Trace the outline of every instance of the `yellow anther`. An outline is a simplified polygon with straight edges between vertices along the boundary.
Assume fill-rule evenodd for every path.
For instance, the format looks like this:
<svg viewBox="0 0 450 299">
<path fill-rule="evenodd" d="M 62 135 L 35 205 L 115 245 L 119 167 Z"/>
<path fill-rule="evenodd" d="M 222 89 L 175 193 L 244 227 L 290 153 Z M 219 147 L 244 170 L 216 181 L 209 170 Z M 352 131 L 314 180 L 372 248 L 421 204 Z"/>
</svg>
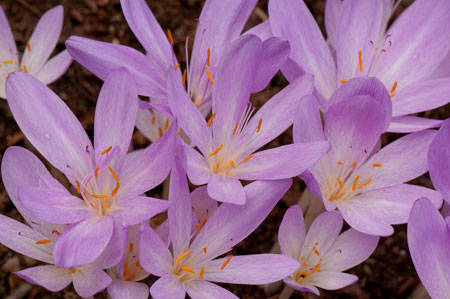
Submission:
<svg viewBox="0 0 450 299">
<path fill-rule="evenodd" d="M 94 172 L 95 177 L 99 177 L 98 176 L 99 167 L 97 166 Z"/>
<path fill-rule="evenodd" d="M 28 52 L 32 51 L 31 50 L 31 46 L 29 42 L 26 43 L 26 44 Z"/>
<path fill-rule="evenodd" d="M 340 80 L 341 85 L 342 84 L 346 83 L 346 80 Z"/>
<path fill-rule="evenodd" d="M 242 161 L 242 163 L 246 163 L 247 162 L 252 158 L 255 156 L 252 154 L 248 156 Z"/>
<path fill-rule="evenodd" d="M 186 68 L 183 72 L 182 79 L 182 85 L 185 86 L 186 82 L 187 69 L 186 71 Z"/>
<path fill-rule="evenodd" d="M 207 61 L 206 61 L 208 68 L 210 65 L 210 51 L 211 53 L 210 48 L 208 48 L 207 51 Z"/>
<path fill-rule="evenodd" d="M 206 125 L 207 127 L 211 127 L 209 126 L 211 125 L 213 121 L 216 116 L 216 115 L 215 111 L 211 116 Z"/>
<path fill-rule="evenodd" d="M 176 259 L 175 260 L 174 262 L 177 263 L 180 261 L 189 254 L 192 250 L 193 249 L 190 249 L 188 250 L 182 254 Z"/>
<path fill-rule="evenodd" d="M 390 93 L 394 93 L 397 87 L 397 83 L 399 82 L 395 81 L 391 90 Z"/>
<path fill-rule="evenodd" d="M 384 165 L 379 163 L 375 163 L 371 166 L 376 167 L 380 167 Z"/>
<path fill-rule="evenodd" d="M 75 181 L 75 182 L 77 186 L 76 189 L 77 187 L 77 193 L 80 194 L 81 192 L 81 186 L 79 182 L 80 181 Z"/>
<path fill-rule="evenodd" d="M 196 273 L 196 271 L 190 268 L 186 267 L 181 267 L 182 270 L 192 273 Z"/>
<path fill-rule="evenodd" d="M 231 163 L 232 168 L 235 168 L 235 165 L 233 160 L 230 160 L 230 165 Z"/>
<path fill-rule="evenodd" d="M 356 166 L 357 165 L 357 161 L 353 162 L 350 166 L 352 168 Z"/>
<path fill-rule="evenodd" d="M 120 181 L 118 176 L 113 169 L 109 166 L 110 167 L 108 167 L 114 178 L 117 183 L 120 183 Z"/>
<path fill-rule="evenodd" d="M 337 177 L 337 180 L 339 184 L 340 188 L 343 188 L 343 184 L 339 177 Z"/>
<path fill-rule="evenodd" d="M 110 150 L 111 152 L 112 146 L 109 146 L 107 149 L 102 152 L 101 151 L 101 155 L 103 155 L 109 152 Z"/>
<path fill-rule="evenodd" d="M 372 180 L 373 179 L 370 179 L 358 187 L 358 189 L 361 189 L 368 185 Z"/>
<path fill-rule="evenodd" d="M 108 195 L 106 194 L 91 194 L 92 197 L 100 199 L 104 198 L 108 198 Z"/>
<path fill-rule="evenodd" d="M 180 66 L 180 64 L 177 64 L 174 68 L 174 70 L 177 70 Z"/>
<path fill-rule="evenodd" d="M 337 164 L 339 165 L 343 165 L 343 162 L 342 161 L 338 161 Z"/>
<path fill-rule="evenodd" d="M 262 123 L 262 118 L 260 118 L 258 124 L 256 132 L 257 133 L 260 131 Z"/>
<path fill-rule="evenodd" d="M 359 64 L 359 70 L 362 74 L 363 67 L 362 54 L 361 50 L 360 49 L 358 54 Z"/>
<path fill-rule="evenodd" d="M 233 131 L 233 135 L 235 135 L 237 131 L 239 123 L 237 122 Z"/>
<path fill-rule="evenodd" d="M 170 29 L 167 30 L 167 35 L 170 42 L 173 47 L 174 43 L 174 42 L 172 34 Z"/>
<path fill-rule="evenodd" d="M 129 248 L 129 252 L 131 253 L 132 252 L 134 248 L 134 244 L 131 242 L 130 241 Z"/>
<path fill-rule="evenodd" d="M 203 266 L 200 271 L 200 280 L 203 280 L 203 277 L 205 269 Z"/>
<path fill-rule="evenodd" d="M 43 239 L 45 240 L 39 240 L 35 242 L 36 244 L 40 245 L 41 244 L 45 244 L 51 242 L 51 240 L 47 239 Z"/>
<path fill-rule="evenodd" d="M 230 255 L 225 261 L 222 265 L 220 269 L 221 270 L 223 270 L 227 265 L 230 261 L 232 257 L 232 255 Z"/>
<path fill-rule="evenodd" d="M 357 175 L 353 183 L 352 190 L 355 191 L 356 189 L 357 183 L 360 176 L 361 175 Z"/>
<path fill-rule="evenodd" d="M 208 68 L 207 66 L 205 69 L 207 73 L 209 81 L 212 83 L 214 83 L 214 81 L 211 74 L 209 69 Z"/>
<path fill-rule="evenodd" d="M 223 145 L 222 143 L 215 151 L 209 154 L 210 158 L 211 157 L 215 155 L 222 149 Z"/>
</svg>

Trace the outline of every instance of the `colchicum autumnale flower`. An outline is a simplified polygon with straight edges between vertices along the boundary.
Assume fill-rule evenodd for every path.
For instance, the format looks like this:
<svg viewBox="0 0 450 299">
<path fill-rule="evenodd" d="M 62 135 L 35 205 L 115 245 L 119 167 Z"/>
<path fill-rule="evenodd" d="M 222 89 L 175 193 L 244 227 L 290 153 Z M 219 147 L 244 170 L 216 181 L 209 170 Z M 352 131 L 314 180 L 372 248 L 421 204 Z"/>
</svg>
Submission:
<svg viewBox="0 0 450 299">
<path fill-rule="evenodd" d="M 53 8 L 46 12 L 39 21 L 30 39 L 26 44 L 26 47 L 20 62 L 14 38 L 3 9 L 0 6 L 0 98 L 6 98 L 5 89 L 5 82 L 9 74 L 16 71 L 21 71 L 26 72 L 34 76 L 45 84 L 50 84 L 64 74 L 72 62 L 72 58 L 66 49 L 49 60 L 48 60 L 58 41 L 63 25 L 63 8 L 61 5 Z"/>
<path fill-rule="evenodd" d="M 375 78 L 359 77 L 349 81 L 334 92 L 329 101 L 329 107 L 323 116 L 324 122 L 323 130 L 318 104 L 314 97 L 306 97 L 301 101 L 294 124 L 293 135 L 295 142 L 308 142 L 320 140 L 329 140 L 332 149 L 311 168 L 301 176 L 307 184 L 309 191 L 323 200 L 325 207 L 328 211 L 338 209 L 347 223 L 362 233 L 384 236 L 394 233 L 391 224 L 406 223 L 414 200 L 420 197 L 428 197 L 436 207 L 442 206 L 442 196 L 436 191 L 423 187 L 404 183 L 424 174 L 428 170 L 427 155 L 429 145 L 436 134 L 435 130 L 426 130 L 410 134 L 398 139 L 381 149 L 380 137 L 389 124 L 391 117 L 391 106 L 389 94 L 380 81 Z"/>
<path fill-rule="evenodd" d="M 342 218 L 338 211 L 324 212 L 313 221 L 307 235 L 301 209 L 297 204 L 287 210 L 280 225 L 278 236 L 281 253 L 293 258 L 301 263 L 300 267 L 283 281 L 296 290 L 311 292 L 319 295 L 318 287 L 330 290 L 335 290 L 357 282 L 358 277 L 342 272 L 359 264 L 368 258 L 376 248 L 379 238 L 361 233 L 354 229 L 350 229 L 339 235 L 343 225 Z"/>
<path fill-rule="evenodd" d="M 64 173 L 81 197 L 74 196 L 66 190 L 49 189 L 44 186 L 23 186 L 19 188 L 19 200 L 34 216 L 52 223 L 70 224 L 57 240 L 53 252 L 56 266 L 70 268 L 93 262 L 117 236 L 113 231 L 114 224 L 132 225 L 137 224 L 167 209 L 169 202 L 146 197 L 142 194 L 161 183 L 166 177 L 171 167 L 173 156 L 173 145 L 177 129 L 173 126 L 165 136 L 128 160 L 127 155 L 135 122 L 136 113 L 138 108 L 138 98 L 135 86 L 126 70 L 119 69 L 106 79 L 99 96 L 96 109 L 94 125 L 94 147 L 79 121 L 61 99 L 43 84 L 28 74 L 21 72 L 12 73 L 7 81 L 6 90 L 11 111 L 24 134 L 35 147 L 51 164 Z"/>
<path fill-rule="evenodd" d="M 190 181 L 196 185 L 208 184 L 208 193 L 214 200 L 238 204 L 245 204 L 245 194 L 240 180 L 266 180 L 290 178 L 301 173 L 310 167 L 325 153 L 329 150 L 329 145 L 326 141 L 292 144 L 257 152 L 259 148 L 273 140 L 292 124 L 299 101 L 303 96 L 312 93 L 313 77 L 309 75 L 302 76 L 274 96 L 256 113 L 249 100 L 253 85 L 258 82 L 257 69 L 266 62 L 263 58 L 262 41 L 254 35 L 247 34 L 234 41 L 224 54 L 217 70 L 212 97 L 212 114 L 208 121 L 200 113 L 183 88 L 179 78 L 174 70 L 169 71 L 167 88 L 169 104 L 183 131 L 198 148 L 200 153 L 189 146 L 184 146 L 184 161 Z"/>
<path fill-rule="evenodd" d="M 147 224 L 143 224 L 140 230 L 139 240 L 140 252 L 140 261 L 143 267 L 152 274 L 160 277 L 150 288 L 151 295 L 155 298 L 185 298 L 186 291 L 191 298 L 237 298 L 234 294 L 210 282 L 246 284 L 264 284 L 279 280 L 293 272 L 300 264 L 291 258 L 277 254 L 262 254 L 239 256 L 228 255 L 224 257 L 218 258 L 229 251 L 238 243 L 251 233 L 260 224 L 291 185 L 291 180 L 279 180 L 251 183 L 245 187 L 247 202 L 242 206 L 225 203 L 218 207 L 203 226 L 199 223 L 195 223 L 193 216 L 190 196 L 187 181 L 182 167 L 176 163 L 171 174 L 169 200 L 171 204 L 168 211 L 170 229 L 170 238 L 172 245 L 172 253 L 167 246 Z M 190 228 L 193 226 L 197 228 L 193 234 Z"/>
<path fill-rule="evenodd" d="M 446 0 L 416 0 L 401 14 L 386 31 L 387 24 L 398 2 L 387 0 L 374 1 L 370 0 L 328 0 L 325 12 L 325 21 L 329 43 L 326 42 L 314 18 L 302 0 L 270 0 L 269 5 L 270 26 L 265 25 L 265 30 L 288 40 L 291 46 L 291 53 L 289 63 L 281 69 L 288 79 L 295 78 L 304 72 L 313 74 L 315 78 L 316 96 L 325 111 L 328 105 L 327 101 L 338 87 L 357 76 L 369 76 L 378 78 L 390 92 L 393 108 L 393 117 L 388 131 L 397 132 L 408 132 L 417 131 L 439 125 L 441 121 L 415 117 L 407 115 L 436 108 L 450 102 L 450 77 L 438 78 L 432 77 L 434 71 L 446 57 L 450 49 L 450 2 Z"/>
</svg>

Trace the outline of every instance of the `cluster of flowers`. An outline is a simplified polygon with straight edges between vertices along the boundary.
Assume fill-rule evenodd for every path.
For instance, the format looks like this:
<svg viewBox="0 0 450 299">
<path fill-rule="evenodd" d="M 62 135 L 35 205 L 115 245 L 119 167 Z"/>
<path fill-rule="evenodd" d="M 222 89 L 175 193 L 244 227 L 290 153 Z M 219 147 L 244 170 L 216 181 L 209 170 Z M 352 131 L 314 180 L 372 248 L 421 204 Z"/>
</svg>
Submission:
<svg viewBox="0 0 450 299">
<path fill-rule="evenodd" d="M 302 0 L 269 0 L 269 20 L 242 34 L 242 30 L 258 0 L 207 0 L 199 18 L 192 52 L 184 73 L 175 56 L 171 31 L 164 33 L 144 0 L 121 0 L 122 10 L 130 27 L 146 51 L 145 55 L 129 47 L 72 36 L 66 42 L 67 50 L 48 60 L 62 29 L 63 7 L 55 7 L 43 16 L 27 45 L 20 63 L 7 18 L 0 10 L 0 96 L 6 98 L 19 128 L 44 158 L 65 175 L 72 186 L 68 189 L 52 177 L 41 161 L 29 150 L 12 146 L 5 151 L 1 167 L 2 178 L 10 198 L 27 223 L 23 224 L 0 214 L 0 242 L 13 250 L 48 264 L 16 272 L 25 280 L 57 292 L 72 283 L 79 296 L 88 297 L 106 288 L 112 298 L 177 298 L 237 298 L 234 294 L 211 282 L 260 285 L 282 280 L 293 289 L 319 294 L 318 288 L 333 290 L 354 283 L 358 277 L 342 272 L 366 260 L 377 247 L 379 237 L 393 234 L 393 224 L 408 223 L 408 244 L 415 266 L 426 289 L 433 298 L 450 298 L 450 218 L 444 219 L 438 211 L 444 200 L 450 203 L 450 122 L 409 116 L 447 104 L 450 97 L 450 0 L 416 0 L 387 28 L 397 3 L 392 0 L 327 0 L 325 20 L 327 41 Z M 327 211 L 315 218 L 307 234 L 301 208 L 296 204 L 288 209 L 277 231 L 281 254 L 226 255 L 232 248 L 258 227 L 291 185 L 294 176 L 300 176 Z M 78 120 L 64 102 L 46 86 L 66 72 L 73 58 L 104 81 L 96 106 L 93 144 Z M 280 69 L 290 83 L 256 111 L 249 101 L 250 95 L 263 89 Z M 293 125 L 293 144 L 257 151 Z M 129 152 L 134 126 L 153 142 L 145 149 Z M 170 171 L 169 200 L 147 197 L 145 193 L 165 181 Z M 429 171 L 436 190 L 405 183 Z M 410 133 L 381 148 L 380 136 L 386 132 Z M 168 210 L 168 219 L 155 229 L 149 225 L 149 218 Z M 151 274 L 160 277 L 150 287 L 140 281 Z M 343 220 L 352 227 L 341 234 Z M 198 188 L 190 193 L 187 179 Z M 240 180 L 255 181 L 243 186 Z M 151 100 L 140 100 L 139 95 Z"/>
</svg>

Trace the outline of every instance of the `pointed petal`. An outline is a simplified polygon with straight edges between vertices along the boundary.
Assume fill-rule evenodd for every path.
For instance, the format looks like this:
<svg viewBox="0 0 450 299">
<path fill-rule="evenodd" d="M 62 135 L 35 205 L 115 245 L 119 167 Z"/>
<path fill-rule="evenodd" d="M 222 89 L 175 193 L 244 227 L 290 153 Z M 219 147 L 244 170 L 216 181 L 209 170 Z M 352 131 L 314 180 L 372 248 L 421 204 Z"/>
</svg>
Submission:
<svg viewBox="0 0 450 299">
<path fill-rule="evenodd" d="M 322 121 L 318 103 L 315 97 L 311 95 L 312 96 L 306 96 L 301 99 L 297 110 L 293 126 L 293 139 L 295 143 L 307 142 L 320 141 L 326 139 L 323 132 Z"/>
<path fill-rule="evenodd" d="M 324 22 L 326 30 L 327 36 L 327 40 L 331 47 L 335 49 L 336 47 L 336 42 L 337 26 L 339 18 L 340 12 L 343 2 L 340 0 L 327 0 L 325 4 L 324 18 Z"/>
<path fill-rule="evenodd" d="M 285 64 L 281 67 L 281 71 L 283 75 L 289 82 L 293 82 L 297 78 L 306 74 L 304 70 L 293 60 L 289 57 Z M 315 88 L 314 91 L 318 91 Z"/>
<path fill-rule="evenodd" d="M 256 285 L 270 283 L 280 280 L 290 275 L 297 270 L 300 265 L 300 263 L 294 259 L 285 255 L 273 254 L 257 254 L 253 255 L 233 256 L 222 270 L 222 267 L 227 257 L 214 260 L 208 263 L 205 273 L 205 279 L 211 281 L 217 282 Z"/>
<path fill-rule="evenodd" d="M 445 200 L 450 203 L 450 120 L 446 120 L 436 135 L 431 144 L 429 148 L 428 155 L 429 171 L 432 182 L 434 187 L 443 195 Z"/>
<path fill-rule="evenodd" d="M 412 259 L 419 277 L 432 298 L 446 298 L 450 296 L 450 234 L 449 229 L 439 213 L 432 203 L 425 198 L 420 198 L 414 205 L 411 211 L 407 229 L 408 245 Z"/>
<path fill-rule="evenodd" d="M 160 278 L 151 286 L 150 291 L 152 298 L 157 299 L 163 299 L 167 298 L 176 299 L 184 299 L 186 292 L 184 289 L 183 285 L 178 282 L 173 278 L 172 274 L 169 276 L 164 276 Z"/>
<path fill-rule="evenodd" d="M 331 271 L 341 272 L 351 268 L 365 261 L 375 250 L 378 244 L 379 238 L 380 237 L 363 234 L 353 229 L 348 229 L 338 237 L 336 241 L 326 253 L 323 261 L 320 266 L 322 271 L 326 272 Z"/>
<path fill-rule="evenodd" d="M 113 280 L 102 270 L 95 265 L 86 265 L 79 268 L 73 275 L 73 284 L 76 292 L 81 296 L 85 298 L 92 296 L 97 293 L 105 289 Z"/>
<path fill-rule="evenodd" d="M 301 292 L 309 292 L 317 295 L 318 297 L 320 294 L 320 293 L 318 289 L 314 286 L 307 284 L 309 285 L 300 285 L 294 280 L 290 277 L 287 278 L 283 281 L 289 286 L 296 290 L 300 291 Z M 315 273 L 311 275 L 316 275 Z"/>
<path fill-rule="evenodd" d="M 257 70 L 254 84 L 252 92 L 254 93 L 263 90 L 268 84 L 288 58 L 290 53 L 290 49 L 289 42 L 280 38 L 276 37 L 271 37 L 263 42 L 262 47 L 261 58 L 260 58 L 263 63 L 260 63 Z"/>
<path fill-rule="evenodd" d="M 173 264 L 173 259 L 172 255 L 165 244 L 148 224 L 143 223 L 139 229 L 138 233 L 139 245 L 139 250 L 140 262 L 143 268 L 148 272 L 154 275 L 158 276 L 162 276 L 172 272 L 169 271 Z"/>
<path fill-rule="evenodd" d="M 387 131 L 393 133 L 408 133 L 420 131 L 427 129 L 439 127 L 442 123 L 442 120 L 438 120 L 426 118 L 417 117 L 413 116 L 398 116 L 393 118 Z"/>
<path fill-rule="evenodd" d="M 74 173 L 83 178 L 89 171 L 91 167 L 91 159 L 90 155 L 86 150 L 87 147 L 93 149 L 90 140 L 79 121 L 63 101 L 54 93 L 42 83 L 30 75 L 23 72 L 17 72 L 9 75 L 6 86 L 8 97 L 8 102 L 15 119 L 26 137 L 41 154 L 54 166 L 64 173 L 73 184 L 76 179 Z"/>
<path fill-rule="evenodd" d="M 238 179 L 226 176 L 215 174 L 210 179 L 208 182 L 207 189 L 209 196 L 218 201 L 240 205 L 244 204 L 246 200 L 246 197 L 241 183 Z"/>
<path fill-rule="evenodd" d="M 301 256 L 301 249 L 303 245 L 305 238 L 306 233 L 304 221 L 302 211 L 299 205 L 294 205 L 289 208 L 286 212 L 279 227 L 278 236 L 279 243 L 282 254 L 292 257 L 296 259 Z"/>
<path fill-rule="evenodd" d="M 96 154 L 96 159 L 100 159 L 101 153 L 112 145 L 114 149 L 117 145 L 120 149 L 118 161 L 122 161 L 125 157 L 129 148 L 135 124 L 139 101 L 135 84 L 130 73 L 123 68 L 121 68 L 111 73 L 106 79 L 99 94 L 96 106 L 94 128 L 94 146 Z"/>
<path fill-rule="evenodd" d="M 109 295 L 113 299 L 147 299 L 149 295 L 149 287 L 145 283 L 141 283 L 132 281 L 125 281 L 118 279 L 113 279 L 112 283 L 108 285 L 107 289 Z"/>
<path fill-rule="evenodd" d="M 159 66 L 153 61 L 143 54 L 129 47 L 106 43 L 76 36 L 71 36 L 66 42 L 66 47 L 73 58 L 101 79 L 105 80 L 112 71 L 120 67 L 126 68 L 132 75 L 136 83 L 138 91 L 140 95 L 158 98 L 165 98 L 166 92 L 166 72 L 162 72 Z M 108 52 L 108 56 L 103 54 Z"/>
<path fill-rule="evenodd" d="M 218 202 L 213 199 L 208 195 L 206 186 L 202 186 L 197 188 L 191 193 L 192 207 L 199 223 L 203 223 L 207 221 L 212 214 L 213 214 L 218 207 Z"/>
<path fill-rule="evenodd" d="M 209 167 L 207 164 L 206 159 L 195 149 L 188 145 L 183 142 L 182 146 L 183 150 L 182 156 L 181 158 L 182 162 L 186 169 L 186 171 L 190 181 L 195 185 L 202 185 L 207 183 L 214 174 L 210 172 Z"/>
<path fill-rule="evenodd" d="M 94 214 L 93 210 L 89 208 L 84 201 L 77 197 L 73 196 L 66 191 L 62 192 L 58 190 L 44 189 L 45 188 L 23 186 L 19 188 L 19 200 L 34 216 L 52 223 L 65 224 L 78 222 L 91 216 Z"/>
<path fill-rule="evenodd" d="M 357 276 L 345 273 L 337 272 L 320 272 L 313 276 L 312 275 L 308 281 L 308 284 L 314 285 L 321 288 L 328 290 L 334 290 L 339 289 L 352 284 L 358 280 Z"/>
<path fill-rule="evenodd" d="M 92 262 L 100 256 L 110 241 L 113 231 L 113 221 L 112 217 L 106 216 L 101 217 L 90 217 L 78 223 L 69 225 L 58 239 L 55 244 L 53 252 L 55 263 L 58 267 L 70 268 L 90 263 Z M 85 249 L 89 247 L 89 251 Z"/>
<path fill-rule="evenodd" d="M 64 13 L 62 5 L 58 5 L 45 13 L 39 21 L 28 43 L 21 62 L 22 68 L 25 64 L 31 75 L 36 75 L 48 59 L 56 46 L 60 36 L 63 24 Z"/>
<path fill-rule="evenodd" d="M 170 205 L 168 201 L 144 196 L 134 196 L 136 197 L 131 197 L 120 199 L 115 206 L 115 210 L 111 212 L 116 213 L 121 216 L 123 222 L 126 226 L 138 224 L 153 217 L 158 214 L 162 213 L 168 209 Z"/>
<path fill-rule="evenodd" d="M 195 280 L 190 283 L 188 288 L 186 290 L 189 296 L 193 299 L 214 299 L 218 298 L 225 299 L 238 299 L 238 297 L 229 291 L 213 283 L 207 281 L 201 280 Z"/>
<path fill-rule="evenodd" d="M 193 241 L 191 246 L 193 253 L 197 252 L 202 254 L 204 260 L 210 259 L 229 251 L 233 246 L 242 240 L 258 227 L 282 196 L 289 188 L 292 184 L 292 180 L 287 179 L 285 180 L 263 181 L 254 182 L 244 187 L 246 197 L 246 201 L 244 205 L 227 204 L 222 204 L 209 219 L 198 235 Z M 202 252 L 204 247 L 207 247 L 207 253 Z"/>
<path fill-rule="evenodd" d="M 42 82 L 45 84 L 49 84 L 53 82 L 63 75 L 67 70 L 71 64 L 73 60 L 68 51 L 64 50 L 56 55 L 45 63 L 40 69 L 35 76 Z"/>
<path fill-rule="evenodd" d="M 267 20 L 251 28 L 243 34 L 250 34 L 258 36 L 262 41 L 264 41 L 274 36 L 273 35 L 270 25 L 270 20 Z"/>
<path fill-rule="evenodd" d="M 23 271 L 13 272 L 17 275 L 30 283 L 42 286 L 49 290 L 53 292 L 57 292 L 62 290 L 68 286 L 72 281 L 72 276 L 68 269 L 57 268 L 53 265 L 46 265 L 42 266 L 38 266 L 21 270 Z"/>
<path fill-rule="evenodd" d="M 269 1 L 269 14 L 272 30 L 275 36 L 281 37 L 289 41 L 291 46 L 291 58 L 307 73 L 312 73 L 315 77 L 315 86 L 325 98 L 329 98 L 336 86 L 336 67 L 328 47 L 314 18 L 303 1 L 291 0 L 285 0 L 283 1 Z"/>
<path fill-rule="evenodd" d="M 11 58 L 13 60 L 18 60 L 18 54 L 15 41 L 9 24 L 6 16 L 2 8 L 0 6 L 0 43 L 3 47 L 0 47 L 0 57 L 2 60 Z"/>
<path fill-rule="evenodd" d="M 0 243 L 9 248 L 22 254 L 47 263 L 53 263 L 52 250 L 51 244 L 36 244 L 37 241 L 49 239 L 37 231 L 32 229 L 28 226 L 0 214 L 0 227 L 2 228 L 0 231 Z"/>
<path fill-rule="evenodd" d="M 110 240 L 104 251 L 102 253 L 94 262 L 100 269 L 107 269 L 115 266 L 120 263 L 123 257 L 125 249 L 128 239 L 128 228 L 124 225 L 120 219 L 114 219 L 113 228 L 113 232 Z"/>
<path fill-rule="evenodd" d="M 176 135 L 177 125 L 175 121 L 166 133 L 160 138 L 149 146 L 134 158 L 126 165 L 125 165 L 121 175 L 121 185 L 118 192 L 118 196 L 124 195 L 131 196 L 139 195 L 153 188 L 163 182 L 171 169 L 174 157 L 174 140 Z"/>
</svg>

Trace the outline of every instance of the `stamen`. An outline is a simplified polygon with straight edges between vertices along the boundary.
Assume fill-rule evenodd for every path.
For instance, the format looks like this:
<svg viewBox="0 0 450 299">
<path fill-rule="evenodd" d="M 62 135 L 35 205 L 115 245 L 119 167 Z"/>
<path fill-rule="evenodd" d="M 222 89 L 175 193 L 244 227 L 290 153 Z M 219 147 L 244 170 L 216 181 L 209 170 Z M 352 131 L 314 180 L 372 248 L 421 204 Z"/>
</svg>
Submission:
<svg viewBox="0 0 450 299">
<path fill-rule="evenodd" d="M 339 165 L 343 165 L 343 162 L 341 161 L 337 161 L 338 166 Z"/>
<path fill-rule="evenodd" d="M 58 230 L 54 229 L 53 228 L 53 233 L 54 233 L 58 236 L 62 235 L 61 234 Z"/>
<path fill-rule="evenodd" d="M 373 179 L 370 179 L 358 187 L 358 189 L 361 189 L 368 185 L 372 180 Z"/>
<path fill-rule="evenodd" d="M 101 151 L 101 155 L 103 155 L 109 152 L 110 150 L 111 152 L 112 146 L 109 146 L 107 149 L 102 152 Z"/>
<path fill-rule="evenodd" d="M 97 166 L 94 172 L 95 177 L 99 177 L 98 176 L 99 167 Z"/>
<path fill-rule="evenodd" d="M 110 167 L 108 167 L 113 176 L 115 180 L 119 185 L 120 182 L 119 178 L 118 176 L 113 169 L 109 166 Z"/>
<path fill-rule="evenodd" d="M 213 83 L 214 83 L 214 81 L 210 72 L 207 66 L 206 68 L 205 68 L 210 82 Z"/>
<path fill-rule="evenodd" d="M 320 254 L 316 248 L 317 247 L 313 247 L 313 250 L 315 254 L 319 256 Z"/>
<path fill-rule="evenodd" d="M 258 124 L 258 126 L 256 132 L 257 133 L 260 131 L 262 123 L 262 118 L 260 118 Z"/>
<path fill-rule="evenodd" d="M 397 93 L 394 93 L 390 95 L 391 100 L 396 94 Z"/>
<path fill-rule="evenodd" d="M 363 64 L 362 57 L 362 53 L 360 49 L 359 52 L 358 56 L 359 60 L 359 70 L 362 74 Z"/>
<path fill-rule="evenodd" d="M 357 165 L 357 161 L 353 162 L 350 166 L 352 168 L 356 166 Z"/>
<path fill-rule="evenodd" d="M 196 225 L 196 229 L 197 233 L 200 233 L 200 225 L 198 222 Z"/>
<path fill-rule="evenodd" d="M 180 66 L 180 64 L 177 64 L 174 68 L 174 70 L 177 70 Z"/>
<path fill-rule="evenodd" d="M 238 128 L 239 122 L 237 122 L 234 129 L 233 134 L 234 136 L 236 133 Z"/>
<path fill-rule="evenodd" d="M 185 86 L 186 80 L 187 71 L 186 68 L 183 72 L 182 79 L 182 85 Z"/>
<path fill-rule="evenodd" d="M 190 268 L 186 267 L 181 267 L 182 270 L 192 273 L 196 273 L 196 271 Z"/>
<path fill-rule="evenodd" d="M 346 80 L 340 80 L 341 85 L 342 84 L 346 83 Z"/>
<path fill-rule="evenodd" d="M 154 115 L 152 117 L 152 125 L 156 124 L 155 123 L 155 119 L 156 119 Z"/>
<path fill-rule="evenodd" d="M 374 162 L 373 167 L 380 167 L 384 165 L 379 163 L 375 163 Z"/>
<path fill-rule="evenodd" d="M 167 130 L 169 126 L 169 123 L 170 119 L 168 118 L 166 118 L 165 124 L 164 131 L 168 131 Z"/>
<path fill-rule="evenodd" d="M 343 184 L 339 177 L 337 177 L 337 180 L 339 184 L 340 188 L 343 188 Z"/>
<path fill-rule="evenodd" d="M 129 252 L 131 253 L 132 252 L 134 248 L 134 244 L 131 242 L 130 241 L 129 248 Z"/>
<path fill-rule="evenodd" d="M 35 242 L 36 244 L 40 245 L 41 244 L 45 244 L 51 242 L 51 240 L 47 239 L 43 239 L 45 240 L 39 240 Z"/>
<path fill-rule="evenodd" d="M 216 115 L 215 111 L 211 116 L 209 120 L 208 121 L 206 126 L 209 127 L 211 126 L 209 125 L 211 125 L 213 121 L 216 116 Z"/>
<path fill-rule="evenodd" d="M 161 128 L 159 127 L 158 126 L 159 137 L 162 137 L 163 136 L 163 132 Z"/>
<path fill-rule="evenodd" d="M 210 48 L 208 48 L 207 51 L 207 65 L 209 68 L 210 64 L 210 51 L 211 53 Z"/>
<path fill-rule="evenodd" d="M 203 250 L 203 251 L 206 255 L 207 251 L 207 247 L 204 247 Z"/>
<path fill-rule="evenodd" d="M 397 81 L 395 81 L 391 90 L 390 93 L 394 93 L 396 89 L 397 85 Z"/>
<path fill-rule="evenodd" d="M 210 158 L 211 157 L 215 155 L 222 149 L 223 145 L 222 143 L 215 151 L 209 154 Z"/>
<path fill-rule="evenodd" d="M 77 185 L 76 190 L 77 188 L 77 193 L 80 194 L 81 192 L 81 186 L 79 181 L 75 181 L 76 185 Z"/>
<path fill-rule="evenodd" d="M 360 176 L 361 175 L 357 175 L 353 183 L 352 190 L 355 191 L 356 190 L 357 182 Z"/>
<path fill-rule="evenodd" d="M 235 168 L 235 165 L 233 160 L 230 160 L 230 165 L 231 163 L 232 168 Z"/>
<path fill-rule="evenodd" d="M 203 277 L 205 269 L 206 268 L 202 267 L 200 273 L 200 280 L 203 280 Z"/>
<path fill-rule="evenodd" d="M 32 51 L 31 50 L 31 46 L 29 42 L 26 43 L 26 44 L 28 52 Z"/>
<path fill-rule="evenodd" d="M 174 42 L 172 34 L 170 29 L 168 29 L 167 32 L 168 38 L 172 46 L 174 45 Z"/>
<path fill-rule="evenodd" d="M 248 156 L 240 163 L 245 163 L 249 161 L 250 159 L 254 157 L 254 155 L 252 154 Z"/>
<path fill-rule="evenodd" d="M 177 263 L 180 261 L 189 254 L 192 250 L 193 249 L 190 249 L 188 250 L 179 256 L 174 262 Z"/>
<path fill-rule="evenodd" d="M 116 186 L 112 191 L 111 196 L 115 196 L 115 195 L 120 187 L 120 184 L 118 183 L 117 182 Z"/>
<path fill-rule="evenodd" d="M 221 270 L 223 270 L 227 265 L 231 259 L 232 257 L 232 255 L 230 255 L 225 261 L 222 265 L 220 269 Z"/>
<path fill-rule="evenodd" d="M 91 196 L 98 199 L 107 198 L 108 198 L 108 195 L 106 194 L 91 194 Z"/>
</svg>

